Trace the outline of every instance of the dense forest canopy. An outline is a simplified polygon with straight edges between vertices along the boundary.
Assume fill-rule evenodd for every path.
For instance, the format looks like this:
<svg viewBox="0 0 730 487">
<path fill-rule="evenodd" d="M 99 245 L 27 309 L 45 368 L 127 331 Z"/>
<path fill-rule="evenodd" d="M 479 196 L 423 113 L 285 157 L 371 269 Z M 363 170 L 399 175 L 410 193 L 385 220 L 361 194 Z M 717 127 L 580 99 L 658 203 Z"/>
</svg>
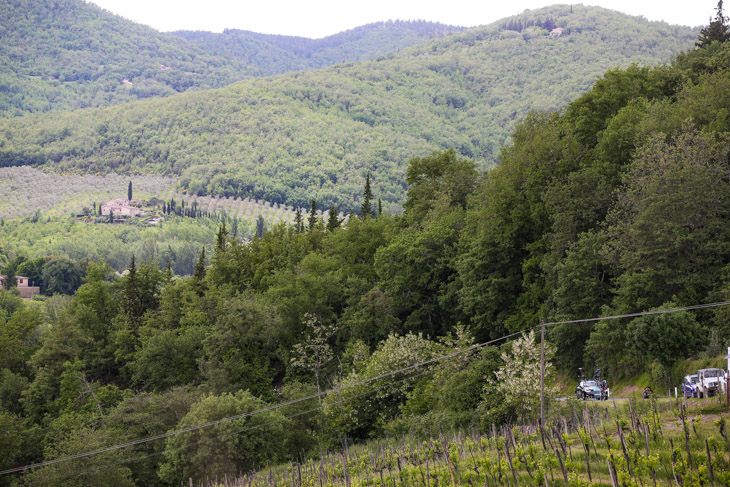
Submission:
<svg viewBox="0 0 730 487">
<path fill-rule="evenodd" d="M 511 131 L 528 110 L 558 109 L 589 88 L 605 70 L 634 63 L 653 66 L 692 46 L 697 33 L 688 28 L 653 22 L 595 7 L 557 6 L 524 13 L 514 19 L 530 26 L 521 32 L 505 29 L 503 22 L 458 33 L 377 61 L 340 64 L 329 68 L 244 81 L 220 89 L 183 94 L 100 109 L 20 117 L 0 121 L 0 165 L 42 165 L 52 170 L 88 173 L 116 171 L 180 175 L 180 185 L 190 193 L 245 197 L 306 207 L 313 198 L 325 209 L 336 203 L 344 212 L 359 208 L 359 196 L 367 171 L 371 171 L 373 184 L 389 211 L 399 211 L 405 197 L 407 160 L 414 155 L 452 148 L 475 161 L 482 171 L 496 162 L 500 146 L 508 144 Z M 541 27 L 547 20 L 565 28 L 557 38 Z"/>
<path fill-rule="evenodd" d="M 243 60 L 247 65 L 256 66 L 262 75 L 273 75 L 293 71 L 316 69 L 340 63 L 374 59 L 395 53 L 404 48 L 425 43 L 432 39 L 446 36 L 466 29 L 433 22 L 419 21 L 396 21 L 369 24 L 323 38 L 319 39 L 280 35 L 264 34 L 234 29 L 225 29 L 221 34 L 201 31 L 176 31 L 171 34 L 182 37 L 211 53 L 232 59 Z"/>
<path fill-rule="evenodd" d="M 539 407 L 538 393 L 521 397 L 504 392 L 495 381 L 520 357 L 537 357 L 532 335 L 499 349 L 487 346 L 472 357 L 435 364 L 413 377 L 395 376 L 379 380 L 375 392 L 359 385 L 371 378 L 550 320 L 585 318 L 726 301 L 730 295 L 730 118 L 730 43 L 717 41 L 677 56 L 669 66 L 610 69 L 586 92 L 558 111 L 532 111 L 519 121 L 495 168 L 482 174 L 478 162 L 451 149 L 413 156 L 404 174 L 408 186 L 403 215 L 373 212 L 339 225 L 316 218 L 273 227 L 247 245 L 232 237 L 226 225 L 219 225 L 212 252 L 200 252 L 192 277 L 180 278 L 153 262 L 132 258 L 124 275 L 116 276 L 104 262 L 85 262 L 82 283 L 72 296 L 58 294 L 39 303 L 22 301 L 10 291 L 0 291 L 0 424 L 8 439 L 0 444 L 0 469 L 60 457 L 237 415 L 238 420 L 91 458 L 36 469 L 21 477 L 0 477 L 0 483 L 27 485 L 177 485 L 188 480 L 234 475 L 280 461 L 383 435 L 421 434 L 453 428 L 491 429 L 493 425 L 533 419 Z M 726 352 L 728 329 L 727 307 L 548 328 L 555 367 L 572 377 L 578 366 L 600 366 L 610 381 L 644 372 L 660 388 L 685 375 L 680 361 L 691 356 L 701 361 Z M 246 418 L 245 413 L 340 385 L 353 386 L 340 392 Z M 359 192 L 370 203 L 380 196 L 377 186 Z M 8 265 L 33 267 L 20 256 L 10 256 Z"/>
</svg>

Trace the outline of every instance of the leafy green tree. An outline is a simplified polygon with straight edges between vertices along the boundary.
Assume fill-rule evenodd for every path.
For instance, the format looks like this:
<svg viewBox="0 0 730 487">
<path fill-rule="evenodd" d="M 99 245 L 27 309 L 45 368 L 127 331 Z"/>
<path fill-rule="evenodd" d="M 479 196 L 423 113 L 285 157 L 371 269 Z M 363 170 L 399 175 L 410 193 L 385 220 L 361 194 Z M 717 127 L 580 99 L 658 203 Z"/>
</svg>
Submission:
<svg viewBox="0 0 730 487">
<path fill-rule="evenodd" d="M 674 362 L 691 355 L 700 349 L 704 342 L 705 334 L 695 316 L 689 312 L 684 311 L 662 314 L 648 315 L 633 319 L 628 325 L 626 336 L 626 345 L 638 354 L 657 360 L 661 365 L 664 371 L 665 385 L 669 387 L 669 369 Z M 670 302 L 654 310 L 659 311 L 678 307 L 675 303 Z"/>
<path fill-rule="evenodd" d="M 378 286 L 387 294 L 391 302 L 396 316 L 402 320 L 405 331 L 424 332 L 432 336 L 444 335 L 460 318 L 457 299 L 452 286 L 456 277 L 454 261 L 458 254 L 457 249 L 460 231 L 464 226 L 464 210 L 460 208 L 450 208 L 444 201 L 438 211 L 434 211 L 434 216 L 421 225 L 416 225 L 401 232 L 376 252 L 374 265 L 379 278 Z"/>
<path fill-rule="evenodd" d="M 404 336 L 391 335 L 378 346 L 361 371 L 353 371 L 347 376 L 340 379 L 336 385 L 348 387 L 340 392 L 328 395 L 324 402 L 324 412 L 328 429 L 336 439 L 343 433 L 357 438 L 364 438 L 382 430 L 385 424 L 396 417 L 414 385 L 412 381 L 405 380 L 409 374 L 404 372 L 363 385 L 352 385 L 359 382 L 430 359 L 444 350 L 442 346 L 419 335 L 409 333 Z M 373 394 L 364 395 L 364 390 L 375 389 Z"/>
<path fill-rule="evenodd" d="M 3 431 L 3 440 L 0 444 L 0 469 L 5 470 L 15 468 L 16 466 L 33 463 L 43 453 L 40 451 L 41 439 L 39 428 L 28 428 L 22 417 L 13 413 L 0 410 L 0 431 Z M 9 487 L 15 484 L 16 476 L 3 474 L 0 478 L 0 486 Z"/>
<path fill-rule="evenodd" d="M 730 235 L 724 214 L 730 204 L 726 160 L 730 141 L 725 137 L 716 137 L 699 133 L 692 126 L 687 126 L 683 134 L 669 142 L 659 133 L 640 149 L 634 162 L 627 175 L 625 188 L 618 196 L 616 207 L 607 217 L 608 227 L 607 257 L 621 272 L 614 282 L 617 287 L 616 303 L 621 311 L 641 311 L 675 299 L 682 303 L 700 303 L 720 279 L 721 270 L 730 255 Z"/>
<path fill-rule="evenodd" d="M 240 390 L 249 390 L 258 397 L 272 398 L 272 383 L 283 375 L 285 367 L 278 351 L 280 337 L 282 332 L 281 321 L 274 308 L 268 306 L 258 295 L 248 292 L 242 295 L 227 297 L 217 304 L 216 318 L 211 330 L 206 335 L 203 342 L 204 354 L 198 364 L 208 387 L 216 393 L 233 392 Z"/>
<path fill-rule="evenodd" d="M 18 296 L 6 289 L 0 289 L 0 323 L 3 323 L 6 318 L 12 315 L 15 311 L 24 307 L 24 301 Z"/>
<path fill-rule="evenodd" d="M 448 200 L 450 206 L 459 207 L 466 209 L 468 196 L 475 190 L 478 180 L 478 174 L 474 161 L 464 158 L 460 158 L 455 150 L 451 149 L 443 152 L 434 152 L 426 157 L 410 159 L 406 173 L 406 182 L 408 186 L 407 200 L 404 205 L 406 216 L 409 222 L 417 222 L 422 220 L 438 201 Z"/>
<path fill-rule="evenodd" d="M 340 321 L 342 333 L 346 334 L 350 340 L 360 340 L 367 345 L 370 350 L 374 349 L 378 343 L 387 338 L 391 333 L 403 333 L 402 324 L 395 314 L 391 300 L 381 289 L 375 287 L 362 296 L 357 304 L 348 307 Z"/>
<path fill-rule="evenodd" d="M 200 400 L 200 393 L 192 391 L 187 388 L 181 387 L 171 389 L 162 394 L 142 393 L 126 398 L 114 407 L 105 418 L 105 424 L 114 439 L 115 444 L 161 434 L 173 430 L 181 418 L 185 416 L 193 405 Z M 157 474 L 158 465 L 165 446 L 163 442 L 155 441 L 134 446 L 120 451 L 124 458 L 133 458 L 134 461 L 124 464 L 130 469 L 135 485 L 158 485 L 160 480 Z"/>
<path fill-rule="evenodd" d="M 38 309 L 22 308 L 14 312 L 5 323 L 0 326 L 0 369 L 7 369 L 14 372 L 25 372 L 27 361 L 39 345 L 39 328 L 42 323 L 41 313 Z"/>
<path fill-rule="evenodd" d="M 177 425 L 178 430 L 233 416 L 242 416 L 237 419 L 167 438 L 163 464 L 159 468 L 160 479 L 169 484 L 178 484 L 190 478 L 195 480 L 209 478 L 234 477 L 243 471 L 252 471 L 269 462 L 283 461 L 287 456 L 286 442 L 291 422 L 278 411 L 269 411 L 250 416 L 246 414 L 263 408 L 267 404 L 244 390 L 233 394 L 225 394 L 218 396 L 209 396 L 196 403 Z"/>
<path fill-rule="evenodd" d="M 42 280 L 42 271 L 45 264 L 45 260 L 42 256 L 37 258 L 27 260 L 18 266 L 17 271 L 18 275 L 25 276 L 35 285 L 41 286 Z"/>
<path fill-rule="evenodd" d="M 112 487 L 134 487 L 131 471 L 126 465 L 120 463 L 120 455 L 116 452 L 110 452 L 71 462 L 64 462 L 32 471 L 24 476 L 25 485 L 34 486 L 63 487 L 83 487 L 91 485 L 104 485 Z M 113 441 L 108 430 L 85 427 L 59 439 L 58 443 L 48 444 L 45 453 L 45 458 L 52 459 L 68 456 L 106 447 L 111 445 Z M 85 475 L 79 475 L 80 470 Z M 127 455 L 122 454 L 122 459 Z"/>
<path fill-rule="evenodd" d="M 6 289 L 12 289 L 17 287 L 17 280 L 16 273 L 17 273 L 15 261 L 14 261 L 7 264 L 3 270 L 3 274 L 6 276 L 3 283 L 3 287 Z"/>
<path fill-rule="evenodd" d="M 44 292 L 49 295 L 56 294 L 64 294 L 71 295 L 82 285 L 82 271 L 78 264 L 70 259 L 63 257 L 54 257 L 47 261 L 43 268 L 42 275 Z"/>
</svg>

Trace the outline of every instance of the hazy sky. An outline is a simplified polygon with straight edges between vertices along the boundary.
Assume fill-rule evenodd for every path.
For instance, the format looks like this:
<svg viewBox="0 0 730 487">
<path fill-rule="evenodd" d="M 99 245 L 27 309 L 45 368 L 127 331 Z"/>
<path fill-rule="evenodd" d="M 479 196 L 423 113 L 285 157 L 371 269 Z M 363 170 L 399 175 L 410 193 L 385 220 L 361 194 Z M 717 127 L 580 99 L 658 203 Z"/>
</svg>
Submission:
<svg viewBox="0 0 730 487">
<path fill-rule="evenodd" d="M 90 0 L 95 4 L 133 21 L 148 25 L 160 31 L 185 30 L 203 30 L 220 32 L 225 28 L 234 28 L 264 33 L 294 35 L 316 38 L 322 37 L 368 23 L 392 19 L 436 21 L 452 25 L 469 26 L 483 25 L 523 11 L 563 2 L 542 0 L 515 0 L 511 1 L 481 0 L 370 0 L 363 1 L 327 0 Z M 717 0 L 594 0 L 583 4 L 601 6 L 633 15 L 641 15 L 650 20 L 662 20 L 672 24 L 695 26 L 707 24 L 717 4 Z"/>
</svg>

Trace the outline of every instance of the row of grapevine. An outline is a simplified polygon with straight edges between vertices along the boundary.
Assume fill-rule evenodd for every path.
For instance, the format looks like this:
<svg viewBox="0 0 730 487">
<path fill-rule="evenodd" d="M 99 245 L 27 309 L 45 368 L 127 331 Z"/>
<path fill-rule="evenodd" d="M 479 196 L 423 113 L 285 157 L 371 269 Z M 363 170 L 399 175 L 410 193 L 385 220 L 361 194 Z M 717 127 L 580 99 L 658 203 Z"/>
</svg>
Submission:
<svg viewBox="0 0 730 487">
<path fill-rule="evenodd" d="M 542 427 L 538 424 L 496 428 L 485 434 L 439 434 L 424 441 L 405 438 L 397 442 L 380 442 L 349 448 L 301 463 L 292 463 L 233 478 L 190 480 L 189 485 L 205 487 L 222 486 L 270 487 L 279 486 L 319 486 L 438 487 L 442 485 L 461 485 L 495 487 L 516 487 L 522 485 L 587 487 L 592 485 L 631 486 L 674 485 L 679 486 L 730 485 L 730 444 L 724 414 L 713 422 L 703 421 L 701 412 L 725 412 L 718 403 L 697 401 L 693 404 L 663 402 L 663 409 L 656 400 L 638 402 L 630 399 L 621 407 L 604 403 L 593 406 L 571 404 Z"/>
</svg>

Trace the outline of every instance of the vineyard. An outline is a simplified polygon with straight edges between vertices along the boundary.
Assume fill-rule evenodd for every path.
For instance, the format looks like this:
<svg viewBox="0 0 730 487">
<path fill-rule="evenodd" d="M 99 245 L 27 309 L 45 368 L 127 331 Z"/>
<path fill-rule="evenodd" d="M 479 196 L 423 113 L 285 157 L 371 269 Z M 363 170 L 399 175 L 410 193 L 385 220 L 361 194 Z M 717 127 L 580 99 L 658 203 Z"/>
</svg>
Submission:
<svg viewBox="0 0 730 487">
<path fill-rule="evenodd" d="M 197 201 L 197 208 L 212 215 L 224 212 L 229 216 L 253 223 L 260 215 L 270 224 L 281 222 L 294 222 L 295 208 L 259 200 L 189 195 L 176 190 L 176 179 L 152 175 L 135 175 L 127 176 L 115 174 L 101 175 L 62 175 L 50 173 L 27 166 L 0 168 L 0 218 L 8 219 L 29 217 L 39 212 L 47 216 L 60 216 L 79 213 L 112 199 L 126 196 L 128 183 L 132 181 L 135 197 L 139 199 L 184 202 L 187 206 Z M 322 209 L 318 209 L 318 217 L 322 216 Z"/>
<path fill-rule="evenodd" d="M 630 399 L 621 403 L 597 403 L 589 405 L 570 399 L 543 429 L 535 425 L 493 428 L 489 434 L 437 433 L 425 442 L 409 439 L 380 441 L 363 446 L 345 447 L 341 453 L 329 454 L 305 463 L 294 463 L 231 479 L 210 479 L 189 485 L 212 486 L 370 486 L 390 486 L 437 487 L 441 485 L 463 485 L 493 487 L 505 487 L 521 485 L 587 486 L 591 485 L 640 486 L 674 485 L 679 486 L 730 485 L 730 441 L 722 405 L 714 401 L 687 403 L 663 401 L 638 401 Z"/>
</svg>

